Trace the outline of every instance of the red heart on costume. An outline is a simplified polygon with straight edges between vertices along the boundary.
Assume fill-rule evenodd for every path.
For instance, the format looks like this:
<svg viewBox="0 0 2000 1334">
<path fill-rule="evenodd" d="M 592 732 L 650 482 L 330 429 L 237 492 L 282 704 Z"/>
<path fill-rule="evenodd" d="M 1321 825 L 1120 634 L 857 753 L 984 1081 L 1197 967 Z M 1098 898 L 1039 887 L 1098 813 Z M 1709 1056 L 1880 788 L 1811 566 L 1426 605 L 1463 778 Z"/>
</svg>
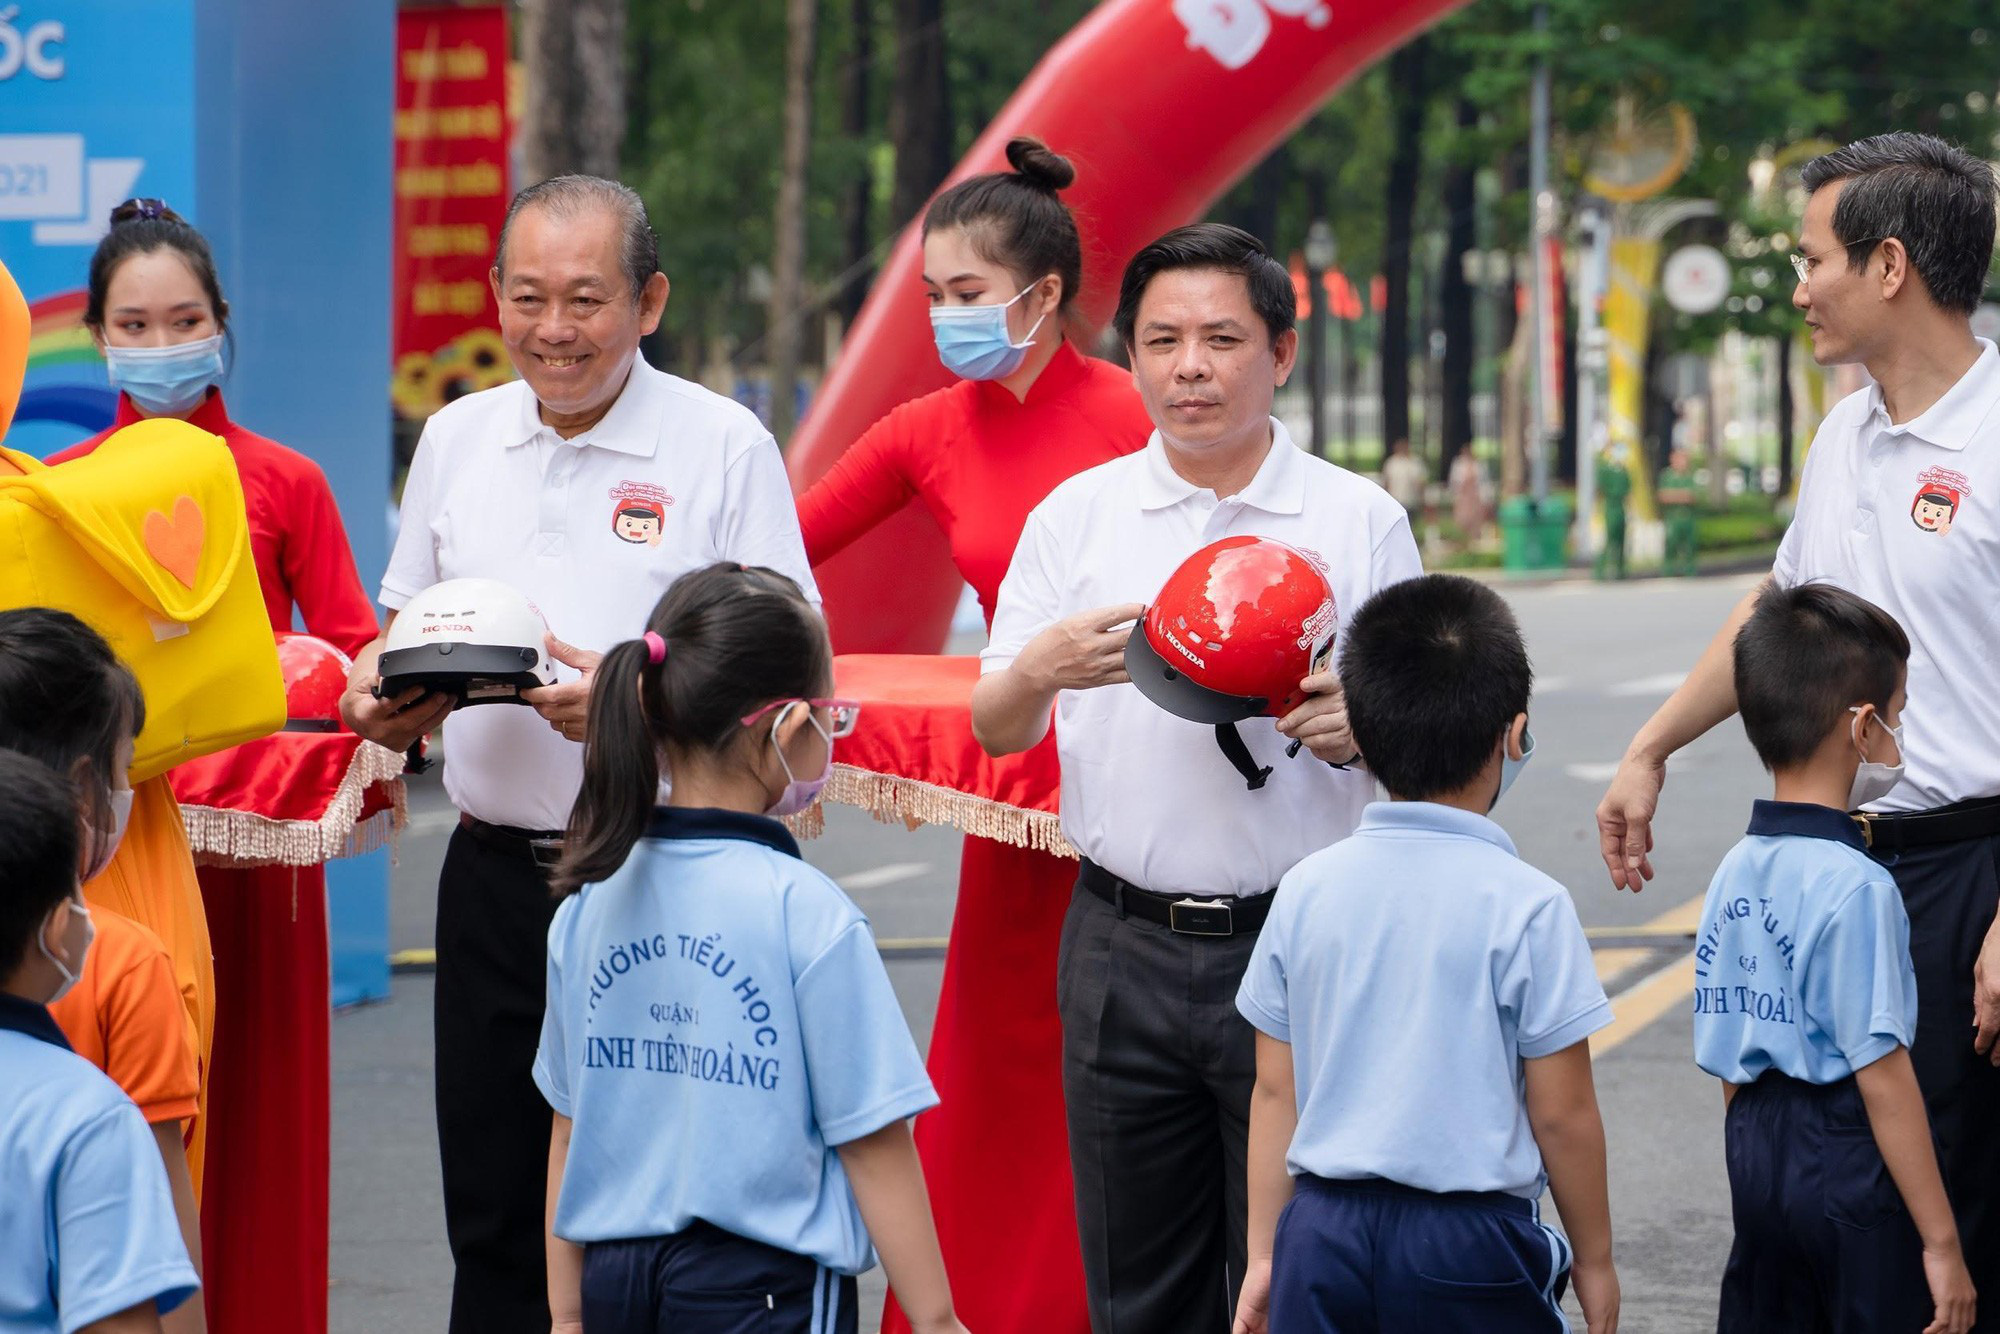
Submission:
<svg viewBox="0 0 2000 1334">
<path fill-rule="evenodd" d="M 157 510 L 148 512 L 144 519 L 143 533 L 146 549 L 156 562 L 190 590 L 195 587 L 205 535 L 205 521 L 201 509 L 191 497 L 182 494 L 174 503 L 172 519 Z"/>
</svg>

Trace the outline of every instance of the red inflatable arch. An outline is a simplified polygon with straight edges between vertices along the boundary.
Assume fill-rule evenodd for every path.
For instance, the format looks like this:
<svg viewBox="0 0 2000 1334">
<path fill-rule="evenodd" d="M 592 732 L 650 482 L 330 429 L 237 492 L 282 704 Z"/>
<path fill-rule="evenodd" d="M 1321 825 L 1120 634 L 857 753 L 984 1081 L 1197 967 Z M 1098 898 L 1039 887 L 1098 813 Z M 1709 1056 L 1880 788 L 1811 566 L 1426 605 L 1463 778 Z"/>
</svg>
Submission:
<svg viewBox="0 0 2000 1334">
<path fill-rule="evenodd" d="M 1217 197 L 1288 135 L 1347 79 L 1465 0 L 1107 0 L 1045 57 L 952 174 L 951 181 L 1005 167 L 1004 146 L 1016 134 L 1036 134 L 1077 164 L 1077 182 L 1065 195 L 1083 233 L 1085 266 L 1076 333 L 1090 338 L 1109 320 L 1122 267 L 1139 248 L 1168 229 L 1198 218 Z M 808 487 L 872 424 L 897 404 L 947 385 L 951 378 L 936 358 L 922 292 L 919 230 L 913 225 L 899 238 L 789 453 L 794 488 Z M 936 652 L 944 642 L 959 581 L 939 531 L 914 504 L 817 571 L 837 649 L 843 652 Z"/>
</svg>

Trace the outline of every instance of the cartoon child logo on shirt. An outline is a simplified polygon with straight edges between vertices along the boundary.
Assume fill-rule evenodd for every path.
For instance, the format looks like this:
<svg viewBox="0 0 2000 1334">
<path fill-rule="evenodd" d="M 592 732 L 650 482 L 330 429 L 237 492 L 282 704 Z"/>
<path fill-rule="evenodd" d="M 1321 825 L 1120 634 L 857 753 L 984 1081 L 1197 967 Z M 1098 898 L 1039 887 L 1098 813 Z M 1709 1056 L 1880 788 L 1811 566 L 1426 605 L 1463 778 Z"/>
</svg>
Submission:
<svg viewBox="0 0 2000 1334">
<path fill-rule="evenodd" d="M 1942 535 L 1948 533 L 1970 491 L 1969 481 L 1962 473 L 1942 468 L 1928 468 L 1919 477 L 1918 491 L 1912 503 L 1911 517 L 1916 526 L 1924 531 Z"/>
<path fill-rule="evenodd" d="M 620 540 L 635 545 L 658 547 L 663 539 L 666 511 L 674 502 L 673 497 L 657 485 L 628 481 L 621 483 L 609 493 L 613 503 L 612 530 Z"/>
</svg>

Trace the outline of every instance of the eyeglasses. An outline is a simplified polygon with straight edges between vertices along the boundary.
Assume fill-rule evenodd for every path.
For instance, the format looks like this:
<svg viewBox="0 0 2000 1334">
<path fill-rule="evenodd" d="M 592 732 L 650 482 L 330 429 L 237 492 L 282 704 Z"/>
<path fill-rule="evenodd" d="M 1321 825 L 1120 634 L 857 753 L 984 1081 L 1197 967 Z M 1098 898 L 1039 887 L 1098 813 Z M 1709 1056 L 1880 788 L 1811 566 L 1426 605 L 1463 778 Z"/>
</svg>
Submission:
<svg viewBox="0 0 2000 1334">
<path fill-rule="evenodd" d="M 1809 282 L 1812 271 L 1833 248 L 1849 249 L 1853 246 L 1878 244 L 1889 238 L 1884 237 L 1862 238 L 1862 239 L 1823 251 L 1819 255 L 1811 256 L 1801 253 L 1793 253 L 1787 257 L 1797 277 L 1798 282 L 1802 284 Z"/>
<path fill-rule="evenodd" d="M 774 701 L 741 720 L 743 727 L 751 727 L 774 710 L 781 710 L 795 704 L 804 703 L 813 708 L 824 708 L 830 712 L 830 735 L 835 738 L 847 737 L 855 731 L 861 706 L 858 701 L 834 698 L 818 698 L 810 699 L 792 698 Z"/>
</svg>

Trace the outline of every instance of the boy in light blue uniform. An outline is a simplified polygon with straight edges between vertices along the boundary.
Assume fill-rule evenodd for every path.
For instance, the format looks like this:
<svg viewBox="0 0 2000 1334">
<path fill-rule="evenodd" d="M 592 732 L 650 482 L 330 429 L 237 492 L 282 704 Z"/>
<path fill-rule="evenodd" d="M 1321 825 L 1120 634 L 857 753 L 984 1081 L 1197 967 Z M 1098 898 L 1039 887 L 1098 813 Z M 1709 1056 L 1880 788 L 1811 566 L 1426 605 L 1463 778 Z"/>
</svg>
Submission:
<svg viewBox="0 0 2000 1334">
<path fill-rule="evenodd" d="M 92 932 L 78 882 L 79 845 L 75 793 L 69 784 L 35 761 L 10 750 L 0 755 L 0 955 L 0 1334 L 158 1334 L 161 1315 L 193 1296 L 199 1283 L 185 1250 L 160 1152 L 138 1109 L 108 1077 L 72 1051 L 46 1008 L 80 976 Z"/>
<path fill-rule="evenodd" d="M 1351 837 L 1302 861 L 1284 879 L 1238 995 L 1238 1008 L 1258 1031 L 1249 1167 L 1250 1264 L 1236 1321 L 1238 1334 L 1498 1334 L 1569 1329 L 1558 1303 L 1571 1275 L 1592 1334 L 1615 1328 L 1619 1298 L 1611 1247 L 1603 1138 L 1586 1039 L 1612 1017 L 1572 902 L 1563 887 L 1525 863 L 1489 812 L 1533 749 L 1525 726 L 1532 674 L 1516 621 L 1495 592 L 1464 578 L 1434 574 L 1380 591 L 1357 612 L 1344 634 L 1339 670 L 1356 743 L 1392 800 L 1371 804 Z M 1570 1240 L 1539 1222 L 1538 1199 L 1551 1188 Z"/>
<path fill-rule="evenodd" d="M 1756 802 L 1747 835 L 1723 860 L 1706 895 L 1695 955 L 1694 1042 L 1697 1064 L 1724 1082 L 1728 1166 L 1736 1233 L 1722 1287 L 1719 1334 L 1843 1334 L 1892 1329 L 1958 1334 L 1971 1327 L 1975 1301 L 1908 1050 L 1917 1017 L 1917 983 L 1909 952 L 1909 921 L 1895 880 L 1869 856 L 1864 823 L 1845 814 L 1885 795 L 1901 776 L 1900 720 L 1910 644 L 1899 624 L 1878 606 L 1830 584 L 1766 588 L 1734 642 L 1735 687 L 1745 731 L 1775 781 L 1775 800 Z"/>
</svg>

